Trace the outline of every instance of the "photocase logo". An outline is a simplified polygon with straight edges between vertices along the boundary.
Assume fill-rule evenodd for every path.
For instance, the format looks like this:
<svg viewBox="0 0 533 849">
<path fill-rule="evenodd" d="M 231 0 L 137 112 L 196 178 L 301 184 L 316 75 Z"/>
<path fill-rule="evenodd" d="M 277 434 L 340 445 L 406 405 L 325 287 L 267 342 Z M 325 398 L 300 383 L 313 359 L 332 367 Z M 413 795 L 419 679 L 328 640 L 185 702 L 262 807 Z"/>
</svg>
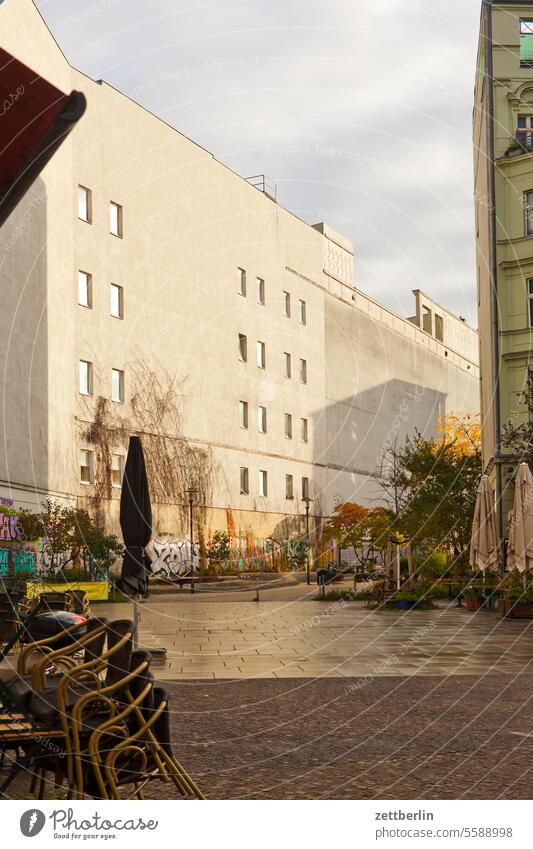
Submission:
<svg viewBox="0 0 533 849">
<path fill-rule="evenodd" d="M 25 837 L 33 837 L 40 833 L 44 826 L 46 821 L 45 815 L 41 810 L 35 809 L 30 809 L 23 814 L 20 819 L 20 830 Z"/>
</svg>

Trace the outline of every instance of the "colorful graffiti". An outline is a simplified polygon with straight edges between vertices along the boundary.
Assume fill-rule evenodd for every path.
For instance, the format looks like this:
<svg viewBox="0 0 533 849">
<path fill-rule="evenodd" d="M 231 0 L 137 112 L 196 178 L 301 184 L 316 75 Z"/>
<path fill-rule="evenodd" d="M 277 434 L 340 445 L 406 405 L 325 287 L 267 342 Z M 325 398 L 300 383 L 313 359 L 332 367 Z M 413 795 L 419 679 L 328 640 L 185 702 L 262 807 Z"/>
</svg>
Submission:
<svg viewBox="0 0 533 849">
<path fill-rule="evenodd" d="M 35 573 L 37 564 L 37 552 L 35 546 L 27 545 L 22 548 L 11 547 L 7 548 L 0 548 L 0 577 L 4 578 L 10 576 L 27 574 L 31 575 Z"/>
<path fill-rule="evenodd" d="M 19 524 L 19 518 L 17 515 L 13 514 L 0 513 L 0 541 L 10 541 L 19 540 L 21 536 L 21 530 Z"/>
<path fill-rule="evenodd" d="M 37 550 L 35 544 L 25 542 L 23 530 L 19 522 L 19 515 L 13 512 L 13 503 L 10 499 L 0 498 L 0 577 L 5 578 L 9 576 L 24 575 L 31 575 L 35 572 L 37 563 Z M 3 508 L 7 508 L 5 513 Z"/>
<path fill-rule="evenodd" d="M 231 540 L 231 548 L 235 564 L 240 570 L 279 571 L 283 569 L 296 569 L 301 566 L 305 560 L 307 549 L 307 543 L 305 539 L 298 539 L 280 542 L 270 538 L 260 540 L 254 539 L 249 532 L 244 538 L 235 538 Z"/>
<path fill-rule="evenodd" d="M 200 561 L 200 543 L 193 543 L 192 550 L 190 541 L 177 539 L 154 537 L 150 546 L 152 558 L 152 573 L 154 577 L 181 578 L 192 577 L 197 573 Z"/>
</svg>

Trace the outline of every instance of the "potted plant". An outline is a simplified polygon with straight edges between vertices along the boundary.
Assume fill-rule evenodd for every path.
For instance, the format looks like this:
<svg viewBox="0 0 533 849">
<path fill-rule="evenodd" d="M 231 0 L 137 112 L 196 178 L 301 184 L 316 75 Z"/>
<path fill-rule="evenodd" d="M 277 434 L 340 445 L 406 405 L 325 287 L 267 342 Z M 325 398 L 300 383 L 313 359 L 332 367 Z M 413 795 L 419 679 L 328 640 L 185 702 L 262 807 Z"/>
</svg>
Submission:
<svg viewBox="0 0 533 849">
<path fill-rule="evenodd" d="M 402 588 L 397 592 L 392 602 L 395 607 L 402 609 L 410 609 L 415 607 L 421 609 L 432 609 L 433 603 L 431 594 L 432 590 L 432 581 L 417 581 L 416 583 L 406 582 Z"/>
<path fill-rule="evenodd" d="M 531 583 L 524 585 L 523 576 L 514 576 L 509 583 L 509 588 L 506 594 L 504 609 L 504 615 L 507 614 L 517 618 L 533 618 L 533 585 Z"/>
<path fill-rule="evenodd" d="M 467 609 L 472 610 L 480 609 L 484 603 L 483 591 L 481 587 L 473 585 L 469 585 L 463 590 L 463 595 Z"/>
</svg>

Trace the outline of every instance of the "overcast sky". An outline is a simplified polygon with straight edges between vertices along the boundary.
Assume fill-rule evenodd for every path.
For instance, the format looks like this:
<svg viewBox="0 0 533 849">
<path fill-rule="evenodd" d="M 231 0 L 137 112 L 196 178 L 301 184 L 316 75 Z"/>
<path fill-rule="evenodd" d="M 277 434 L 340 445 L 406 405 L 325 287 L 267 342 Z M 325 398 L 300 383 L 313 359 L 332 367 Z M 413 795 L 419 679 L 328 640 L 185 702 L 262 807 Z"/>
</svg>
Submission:
<svg viewBox="0 0 533 849">
<path fill-rule="evenodd" d="M 312 224 L 323 220 L 355 242 L 357 286 L 404 315 L 413 313 L 411 289 L 420 288 L 476 325 L 476 292 L 472 187 L 471 117 L 475 57 L 480 0 L 449 0 L 445 5 L 416 0 L 231 0 L 227 2 L 184 0 L 37 0 L 40 10 L 71 63 L 92 77 L 106 80 L 205 147 L 244 177 L 266 172 L 277 185 L 279 202 Z"/>
</svg>

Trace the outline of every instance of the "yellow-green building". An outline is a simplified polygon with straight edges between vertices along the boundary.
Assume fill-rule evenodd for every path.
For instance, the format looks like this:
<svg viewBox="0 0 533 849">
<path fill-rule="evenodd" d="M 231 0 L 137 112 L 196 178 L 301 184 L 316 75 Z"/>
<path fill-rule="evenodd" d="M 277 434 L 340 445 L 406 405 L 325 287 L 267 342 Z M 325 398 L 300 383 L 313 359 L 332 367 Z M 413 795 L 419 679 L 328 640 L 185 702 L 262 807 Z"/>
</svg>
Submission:
<svg viewBox="0 0 533 849">
<path fill-rule="evenodd" d="M 533 320 L 533 0 L 521 3 L 485 0 L 482 5 L 473 122 L 479 331 L 480 337 L 481 395 L 483 463 L 495 486 L 502 537 L 506 536 L 506 517 L 512 497 L 511 480 L 517 460 L 502 443 L 501 434 L 506 423 L 521 424 L 528 420 L 533 385 L 531 347 Z"/>
</svg>

